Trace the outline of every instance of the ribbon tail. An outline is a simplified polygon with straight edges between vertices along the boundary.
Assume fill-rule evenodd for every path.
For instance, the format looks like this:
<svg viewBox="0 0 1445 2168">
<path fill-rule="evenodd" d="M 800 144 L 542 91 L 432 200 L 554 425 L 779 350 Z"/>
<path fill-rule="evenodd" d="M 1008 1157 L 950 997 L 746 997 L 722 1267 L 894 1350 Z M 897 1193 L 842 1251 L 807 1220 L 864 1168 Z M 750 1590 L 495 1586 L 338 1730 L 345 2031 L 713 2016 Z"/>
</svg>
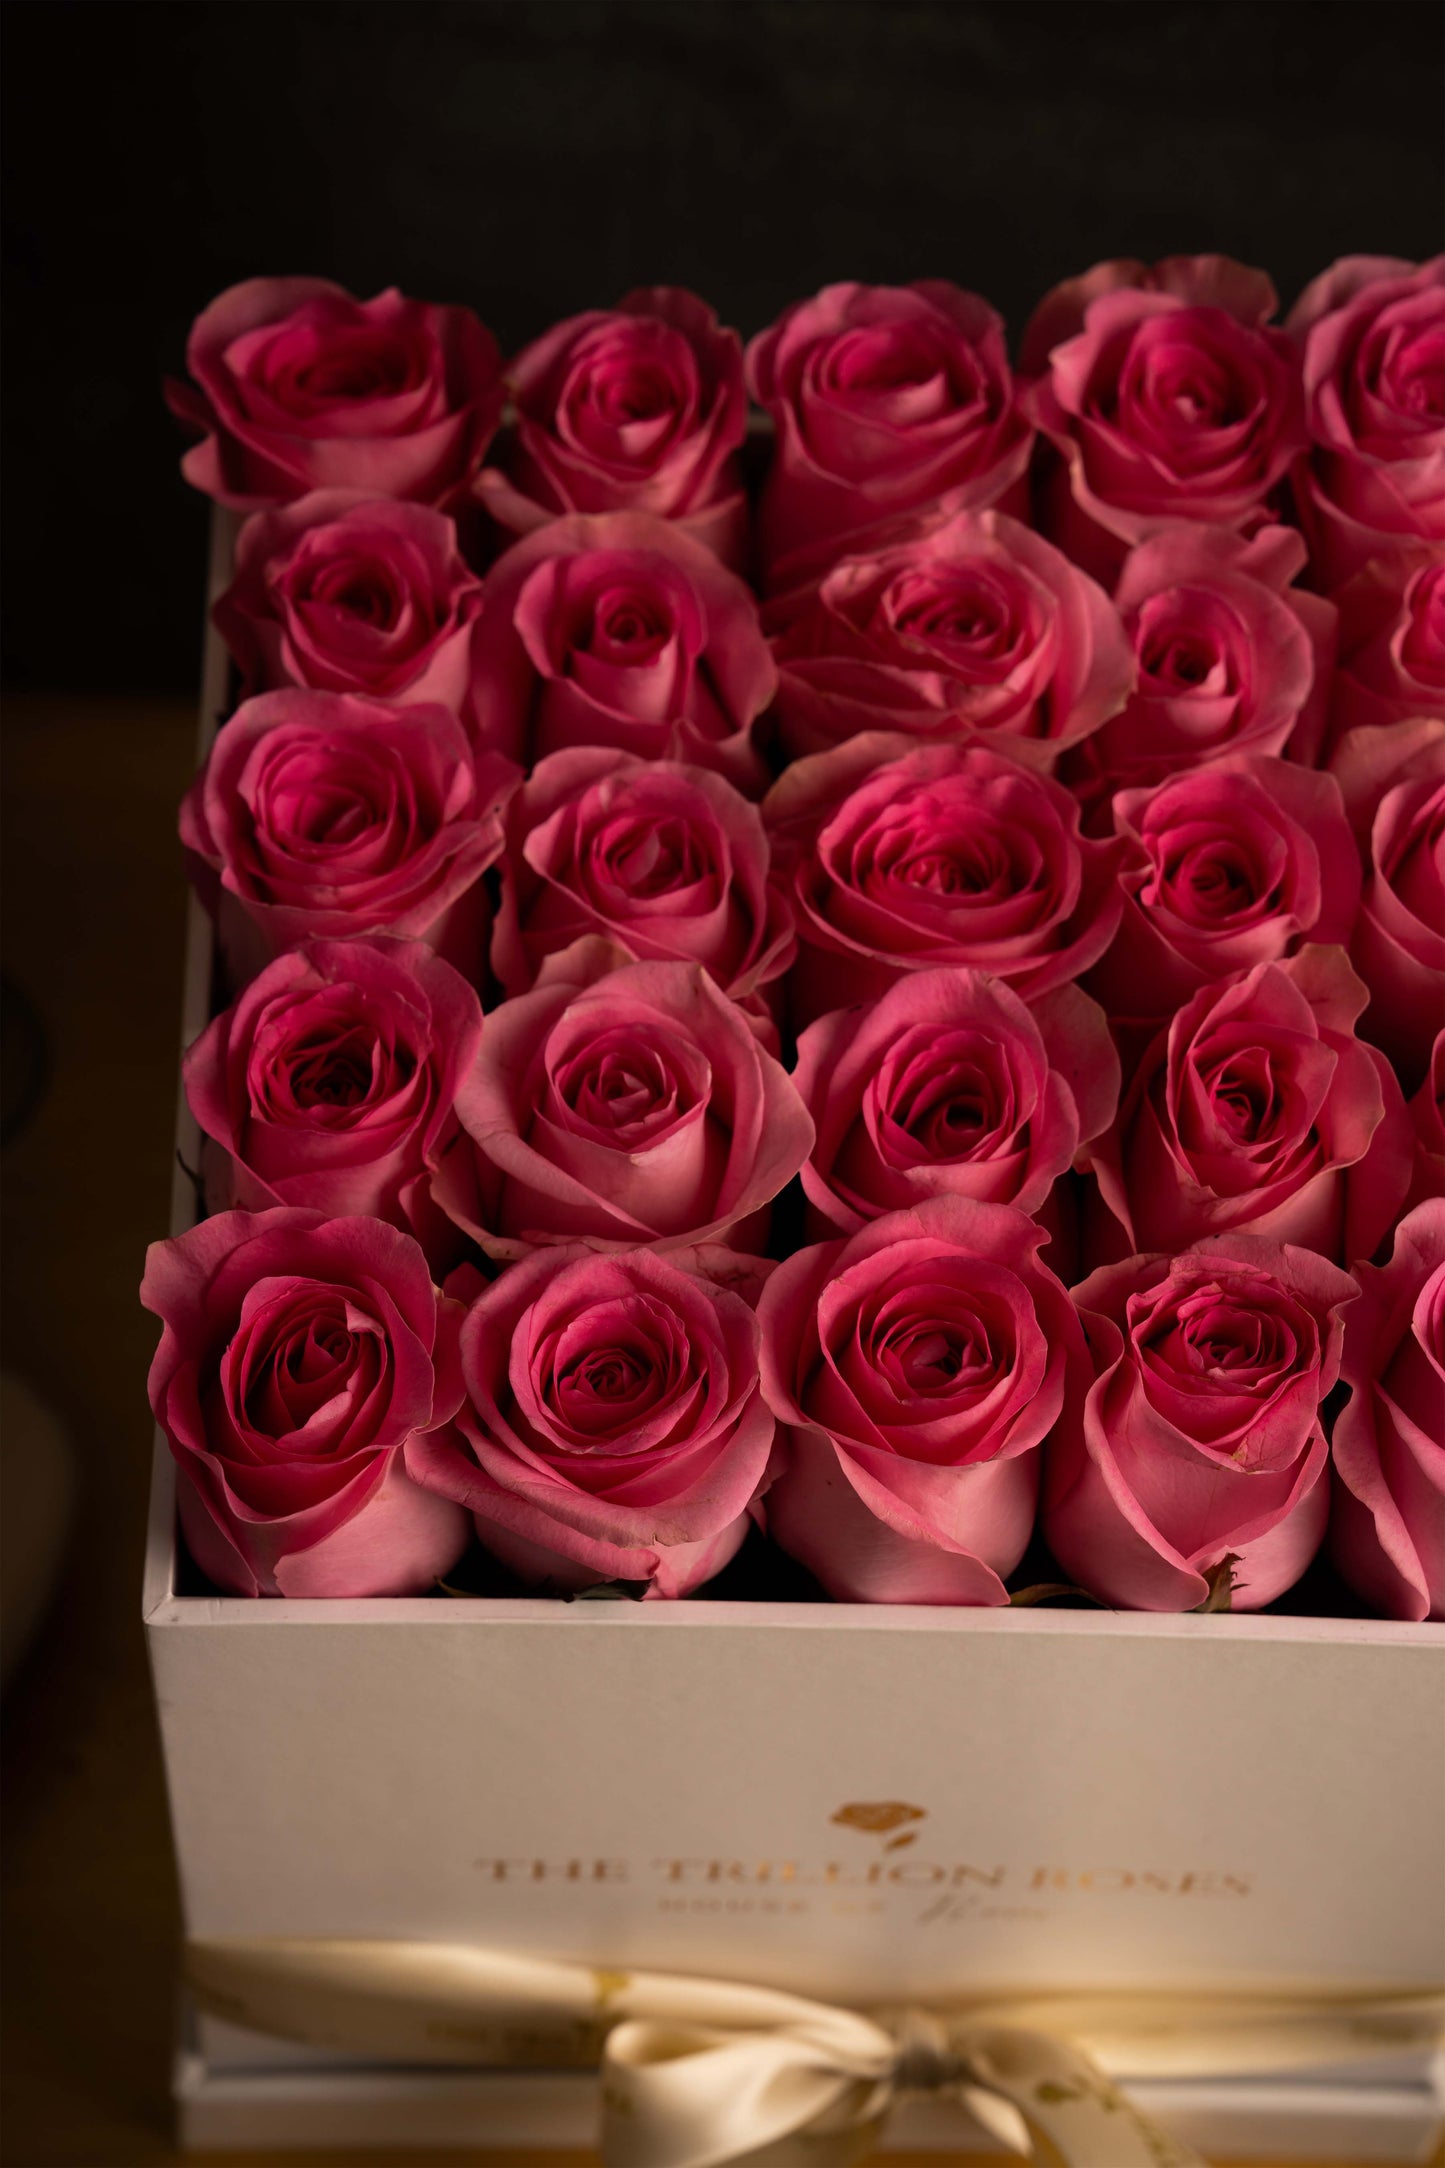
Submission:
<svg viewBox="0 0 1445 2168">
<path fill-rule="evenodd" d="M 1069 2042 L 1031 2031 L 991 2027 L 965 2030 L 956 2040 L 973 2082 L 1016 2107 L 1031 2130 L 1040 2134 L 1067 2168 L 1208 2168 L 1202 2157 L 1147 2118 L 1083 2051 Z"/>
</svg>

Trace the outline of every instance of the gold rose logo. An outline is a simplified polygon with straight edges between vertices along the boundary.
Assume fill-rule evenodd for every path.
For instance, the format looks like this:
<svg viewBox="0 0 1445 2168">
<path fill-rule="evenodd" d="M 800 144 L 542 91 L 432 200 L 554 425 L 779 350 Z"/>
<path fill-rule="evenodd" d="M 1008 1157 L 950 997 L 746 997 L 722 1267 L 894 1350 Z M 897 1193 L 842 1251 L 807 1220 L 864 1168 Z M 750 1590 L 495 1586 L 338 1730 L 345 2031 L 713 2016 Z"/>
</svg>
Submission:
<svg viewBox="0 0 1445 2168">
<path fill-rule="evenodd" d="M 925 1819 L 926 1810 L 907 1802 L 887 1801 L 847 1803 L 830 1817 L 833 1823 L 887 1839 L 882 1848 L 886 1851 L 894 1851 L 915 1843 L 918 1832 L 904 1826 Z"/>
</svg>

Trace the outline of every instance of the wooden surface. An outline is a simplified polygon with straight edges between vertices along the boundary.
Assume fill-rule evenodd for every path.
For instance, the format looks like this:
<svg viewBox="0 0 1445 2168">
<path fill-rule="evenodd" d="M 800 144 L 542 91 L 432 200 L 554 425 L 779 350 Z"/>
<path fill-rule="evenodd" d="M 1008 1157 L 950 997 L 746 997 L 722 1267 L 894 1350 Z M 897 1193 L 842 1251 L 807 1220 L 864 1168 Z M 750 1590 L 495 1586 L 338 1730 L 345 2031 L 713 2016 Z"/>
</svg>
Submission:
<svg viewBox="0 0 1445 2168">
<path fill-rule="evenodd" d="M 4 2159 L 14 2168 L 170 2168 L 181 2159 L 171 2142 L 168 2079 L 178 1913 L 138 1609 L 151 1426 L 143 1386 L 156 1328 L 135 1300 L 146 1241 L 165 1230 L 175 1092 L 183 895 L 174 813 L 192 764 L 193 712 L 179 703 L 74 701 L 48 695 L 7 702 L 4 817 L 4 969 L 45 1023 L 52 1075 L 44 1101 L 5 1154 L 4 1361 L 48 1397 L 67 1429 L 81 1470 L 80 1497 L 59 1596 L 7 1697 L 3 1877 Z M 422 2153 L 350 2155 L 357 2168 L 584 2168 L 591 2154 Z M 346 2164 L 339 2153 L 187 2156 L 191 2168 L 296 2168 Z"/>
</svg>

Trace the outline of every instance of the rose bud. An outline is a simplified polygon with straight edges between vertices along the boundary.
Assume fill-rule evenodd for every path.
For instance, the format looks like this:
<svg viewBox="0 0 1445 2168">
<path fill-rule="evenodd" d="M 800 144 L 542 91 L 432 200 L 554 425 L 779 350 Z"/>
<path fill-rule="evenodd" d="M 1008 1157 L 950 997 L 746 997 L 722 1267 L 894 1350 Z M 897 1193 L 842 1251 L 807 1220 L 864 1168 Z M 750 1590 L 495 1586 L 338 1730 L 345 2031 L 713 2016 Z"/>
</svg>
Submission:
<svg viewBox="0 0 1445 2168">
<path fill-rule="evenodd" d="M 1120 877 L 1125 899 L 1120 929 L 1106 956 L 1088 973 L 1087 988 L 1117 1022 L 1164 1023 L 1207 982 L 1292 954 L 1304 943 L 1345 944 L 1351 936 L 1360 900 L 1359 862 L 1338 786 L 1331 777 L 1280 759 L 1238 755 L 1186 770 L 1157 786 L 1116 792 L 1113 802 L 1114 826 L 1127 843 Z"/>
<path fill-rule="evenodd" d="M 1445 542 L 1445 410 L 1438 387 L 1445 372 L 1445 255 L 1417 267 L 1398 258 L 1345 256 L 1307 287 L 1288 318 L 1287 328 L 1301 349 L 1307 423 L 1314 450 L 1294 475 L 1298 505 L 1317 577 L 1328 589 L 1337 586 L 1371 557 L 1402 541 Z"/>
<path fill-rule="evenodd" d="M 1039 1445 L 1058 1419 L 1068 1384 L 1081 1391 L 1082 1336 L 1067 1294 L 1036 1256 L 1044 1232 L 1019 1211 L 951 1194 L 873 1220 L 852 1238 L 798 1251 L 774 1272 L 760 1300 L 762 1391 L 781 1428 L 765 1508 L 767 1531 L 842 1601 L 1004 1605 L 1003 1577 L 1019 1562 L 1030 1535 L 1039 1480 Z"/>
<path fill-rule="evenodd" d="M 282 1208 L 255 1214 L 228 1211 L 149 1249 L 141 1299 L 164 1323 L 149 1379 L 150 1402 L 177 1462 L 179 1518 L 191 1555 L 210 1581 L 229 1594 L 310 1598 L 421 1593 L 455 1564 L 470 1536 L 464 1513 L 413 1480 L 409 1458 L 423 1435 L 452 1417 L 463 1398 L 456 1348 L 462 1307 L 438 1294 L 416 1241 L 370 1216 L 327 1219 L 318 1211 Z"/>
<path fill-rule="evenodd" d="M 453 520 L 432 508 L 336 490 L 317 492 L 273 512 L 254 515 L 240 530 L 232 584 L 214 605 L 213 617 L 241 673 L 244 693 L 290 686 L 362 694 L 408 704 L 431 703 L 464 714 L 471 678 L 471 626 L 481 607 L 482 585 L 461 559 Z"/>
<path fill-rule="evenodd" d="M 1127 1084 L 1115 1125 L 1093 1146 L 1092 1161 L 1101 1197 L 1123 1232 L 1123 1251 L 1178 1250 L 1209 1235 L 1247 1231 L 1345 1262 L 1370 1256 L 1387 1231 L 1409 1188 L 1414 1141 L 1399 1086 L 1384 1056 L 1353 1034 L 1367 994 L 1341 949 L 1306 946 L 1296 956 L 1203 986 L 1156 1036 Z M 1119 1234 L 1096 1222 L 1090 1241 L 1096 1263 L 1121 1253 Z"/>
<path fill-rule="evenodd" d="M 752 1306 L 765 1264 L 716 1251 L 598 1253 L 550 1247 L 513 1266 L 476 1297 L 460 1336 L 466 1399 L 454 1429 L 418 1441 L 420 1480 L 472 1512 L 481 1542 L 528 1585 L 569 1592 L 614 1579 L 645 1582 L 649 1598 L 682 1597 L 717 1573 L 741 1545 L 767 1465 L 775 1426 L 758 1390 L 758 1325 Z"/>
<path fill-rule="evenodd" d="M 1445 1008 L 1445 719 L 1423 718 L 1403 724 L 1353 731 L 1337 747 L 1330 761 L 1354 828 L 1366 852 L 1366 877 L 1350 955 L 1371 994 L 1361 1031 L 1390 1056 L 1406 1091 L 1412 1094 L 1423 1077 Z"/>
<path fill-rule="evenodd" d="M 590 311 L 557 325 L 512 361 L 507 373 L 517 412 L 515 434 L 501 461 L 480 475 L 478 492 L 498 526 L 509 536 L 524 535 L 560 516 L 634 510 L 673 522 L 727 563 L 741 568 L 747 555 L 748 518 L 735 456 L 747 430 L 741 342 L 698 297 L 682 288 L 660 287 L 633 291 L 613 311 Z"/>
<path fill-rule="evenodd" d="M 488 907 L 479 878 L 502 852 L 504 806 L 518 776 L 513 764 L 497 753 L 472 753 L 460 722 L 444 708 L 385 704 L 345 695 L 285 689 L 249 700 L 226 722 L 182 804 L 179 829 L 198 891 L 213 914 L 234 981 L 244 984 L 273 954 L 308 938 L 384 932 L 421 939 L 475 980 L 485 953 Z"/>
<path fill-rule="evenodd" d="M 589 747 L 551 755 L 538 763 L 509 806 L 507 851 L 502 866 L 502 896 L 493 938 L 492 967 L 509 994 L 530 989 L 545 958 L 587 935 L 599 935 L 636 960 L 699 962 L 734 1000 L 751 1004 L 786 971 L 795 951 L 791 913 L 769 879 L 770 847 L 759 810 L 720 776 L 682 763 L 646 760 L 613 749 Z"/>
<path fill-rule="evenodd" d="M 1071 1166 L 1080 1143 L 1104 1129 L 1114 1117 L 1120 1082 L 1119 1064 L 1102 1010 L 1071 984 L 1042 996 L 1031 1009 L 1003 982 L 964 968 L 911 973 L 868 1008 L 837 1011 L 808 1026 L 799 1039 L 794 1082 L 816 1125 L 817 1141 L 801 1175 L 817 1232 L 854 1233 L 880 1215 L 949 1194 L 1037 1213 L 1047 1204 L 1057 1178 Z"/>
<path fill-rule="evenodd" d="M 1329 1547 L 1341 1575 L 1373 1608 L 1399 1620 L 1445 1619 L 1445 1203 L 1438 1196 L 1419 1205 L 1399 1224 L 1389 1264 L 1356 1268 L 1363 1293 L 1347 1319 L 1342 1377 L 1352 1396 L 1336 1418 L 1332 1440 L 1336 1480 Z"/>
<path fill-rule="evenodd" d="M 1339 1375 L 1344 1309 L 1359 1293 L 1355 1280 L 1309 1250 L 1236 1233 L 1199 1242 L 1180 1256 L 1143 1255 L 1099 1269 L 1073 1290 L 1095 1376 L 1086 1393 L 1070 1398 L 1047 1454 L 1042 1513 L 1044 1537 L 1065 1575 L 1110 1605 L 1143 1610 L 1188 1612 L 1204 1604 L 1228 1570 L 1232 1608 L 1251 1611 L 1273 1601 L 1297 1580 L 1321 1544 L 1328 1514 L 1327 1454 L 1319 1406 Z"/>
<path fill-rule="evenodd" d="M 1126 705 L 1069 758 L 1065 775 L 1091 807 L 1117 788 L 1147 785 L 1228 754 L 1282 754 L 1310 761 L 1323 734 L 1334 634 L 1332 605 L 1288 586 L 1304 564 L 1303 544 L 1293 531 L 1268 526 L 1248 540 L 1220 528 L 1176 523 L 1129 553 L 1114 594 L 1137 665 L 1137 687 Z"/>
<path fill-rule="evenodd" d="M 1445 718 L 1445 561 L 1439 549 L 1399 550 L 1371 562 L 1335 593 L 1340 622 L 1338 666 L 1332 688 L 1330 728 L 1332 746 L 1353 729 L 1401 724 L 1423 717 Z"/>
<path fill-rule="evenodd" d="M 608 945 L 592 938 L 547 961 L 535 991 L 509 1000 L 488 1015 L 475 1056 L 457 1091 L 456 1111 L 466 1138 L 448 1154 L 434 1187 L 438 1201 L 493 1257 L 514 1258 L 541 1244 L 583 1240 L 594 1246 L 725 1243 L 745 1249 L 765 1246 L 771 1201 L 800 1169 L 813 1143 L 813 1124 L 785 1070 L 763 1049 L 749 1020 L 697 964 L 644 962 L 611 969 Z"/>
<path fill-rule="evenodd" d="M 1123 905 L 1115 874 L 1121 845 L 1082 838 L 1077 803 L 1061 785 L 989 746 L 913 748 L 896 734 L 866 733 L 827 753 L 793 763 L 772 788 L 764 806 L 780 882 L 794 909 L 800 947 L 789 989 L 798 1028 L 830 1010 L 874 999 L 910 973 L 947 966 L 991 971 L 1027 1000 L 1065 984 L 1098 959 L 1114 935 Z"/>
<path fill-rule="evenodd" d="M 777 710 L 782 746 L 789 757 L 819 752 L 869 729 L 887 729 L 926 741 L 1002 740 L 1038 766 L 1051 766 L 1061 750 L 1096 730 L 1123 706 L 1134 684 L 1134 667 L 1116 610 L 1104 592 L 1041 538 L 1000 512 L 960 512 L 922 523 L 912 537 L 840 561 L 772 645 L 779 668 Z"/>
<path fill-rule="evenodd" d="M 1425 1080 L 1408 1104 L 1416 1139 L 1415 1175 L 1408 1202 L 1413 1205 L 1431 1198 L 1445 1197 L 1445 1027 L 1436 1036 Z"/>
<path fill-rule="evenodd" d="M 559 519 L 518 542 L 491 568 L 475 642 L 474 715 L 482 743 L 528 746 L 531 761 L 580 746 L 608 746 L 651 759 L 680 760 L 719 771 L 740 788 L 755 795 L 766 775 L 752 740 L 753 725 L 774 696 L 776 674 L 751 593 L 710 551 L 671 524 L 636 513 Z"/>
<path fill-rule="evenodd" d="M 760 542 L 772 588 L 785 589 L 816 576 L 840 555 L 857 550 L 892 522 L 941 502 L 956 511 L 997 506 L 1026 513 L 1026 472 L 1034 435 L 1015 398 L 1001 317 L 983 300 L 942 280 L 923 280 L 904 287 L 873 287 L 847 282 L 825 287 L 814 299 L 797 303 L 748 344 L 748 388 L 774 420 L 774 452 L 760 511 Z"/>
<path fill-rule="evenodd" d="M 1265 275 L 1216 257 L 1171 259 L 1151 272 L 1138 265 L 1099 266 L 1078 285 L 1092 288 L 1077 328 L 1070 328 L 1073 308 L 1056 312 L 1053 296 L 1043 304 L 1044 322 L 1062 333 L 1040 358 L 1037 348 L 1053 331 L 1034 332 L 1026 341 L 1032 365 L 1043 369 L 1028 395 L 1028 408 L 1058 454 L 1047 503 L 1046 529 L 1074 560 L 1102 580 L 1110 581 L 1129 549 L 1181 518 L 1247 531 L 1265 521 L 1272 495 L 1306 442 L 1297 361 L 1286 333 L 1265 327 L 1277 301 Z"/>
<path fill-rule="evenodd" d="M 182 1064 L 187 1101 L 211 1148 L 203 1155 L 212 1210 L 238 1205 L 254 1212 L 279 1204 L 306 1206 L 330 1215 L 371 1214 L 416 1235 L 435 1266 L 450 1266 L 461 1246 L 454 1228 L 431 1200 L 430 1178 L 459 1131 L 453 1107 L 458 1084 L 471 1066 L 481 1034 L 481 1008 L 473 988 L 424 944 L 377 937 L 369 940 L 314 941 L 280 955 L 191 1045 Z"/>
<path fill-rule="evenodd" d="M 186 479 L 221 503 L 242 511 L 286 503 L 318 489 L 344 488 L 427 503 L 439 502 L 473 476 L 500 421 L 504 399 L 500 355 L 491 334 L 468 309 L 410 301 L 393 288 L 364 303 L 329 281 L 299 277 L 252 279 L 221 293 L 195 321 L 186 346 L 192 385 L 168 383 L 167 399 L 178 419 L 205 434 L 181 462 Z"/>
</svg>

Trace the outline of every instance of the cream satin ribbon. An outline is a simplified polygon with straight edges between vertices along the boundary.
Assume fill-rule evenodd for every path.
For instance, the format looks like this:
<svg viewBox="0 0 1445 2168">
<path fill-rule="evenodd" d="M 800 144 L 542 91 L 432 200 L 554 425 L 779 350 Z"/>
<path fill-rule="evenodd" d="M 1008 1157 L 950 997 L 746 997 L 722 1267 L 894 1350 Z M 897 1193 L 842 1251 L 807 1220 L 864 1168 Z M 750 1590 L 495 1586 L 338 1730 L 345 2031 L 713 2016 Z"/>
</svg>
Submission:
<svg viewBox="0 0 1445 2168">
<path fill-rule="evenodd" d="M 601 2068 L 602 2154 L 609 2168 L 847 2168 L 878 2144 L 887 2109 L 898 2092 L 929 2090 L 958 2097 L 1007 2151 L 1070 2168 L 1204 2168 L 1197 2155 L 1141 2116 L 1100 2067 L 1126 2068 L 1132 2076 L 1262 2075 L 1441 2045 L 1445 2035 L 1445 1995 L 1412 1994 L 1345 2001 L 1175 1996 L 1054 1998 L 860 2013 L 764 1988 L 701 1978 L 610 1971 L 453 1945 L 415 1942 L 238 1938 L 189 1944 L 186 1977 L 202 2008 L 242 2027 L 397 2062 L 500 2068 Z"/>
</svg>

